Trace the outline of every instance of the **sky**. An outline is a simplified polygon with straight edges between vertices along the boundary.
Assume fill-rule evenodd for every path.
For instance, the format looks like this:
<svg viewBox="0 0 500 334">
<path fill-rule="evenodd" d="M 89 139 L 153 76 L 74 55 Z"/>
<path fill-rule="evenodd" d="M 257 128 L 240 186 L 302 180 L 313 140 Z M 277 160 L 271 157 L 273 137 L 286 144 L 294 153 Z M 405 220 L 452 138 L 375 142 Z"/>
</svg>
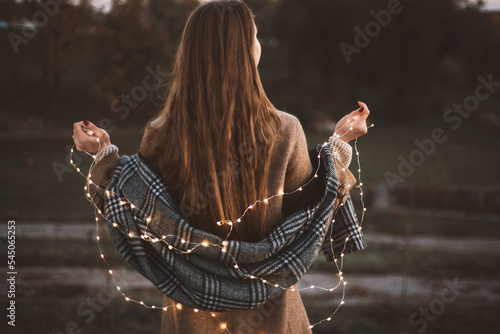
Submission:
<svg viewBox="0 0 500 334">
<path fill-rule="evenodd" d="M 486 9 L 500 10 L 500 0 L 487 0 L 486 3 Z"/>
</svg>

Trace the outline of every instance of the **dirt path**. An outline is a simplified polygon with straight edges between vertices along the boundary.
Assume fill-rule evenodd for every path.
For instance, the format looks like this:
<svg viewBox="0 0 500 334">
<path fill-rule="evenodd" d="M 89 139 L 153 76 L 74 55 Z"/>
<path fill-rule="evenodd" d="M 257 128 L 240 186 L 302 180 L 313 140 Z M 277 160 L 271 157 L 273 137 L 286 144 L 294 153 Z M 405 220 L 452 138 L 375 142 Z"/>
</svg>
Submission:
<svg viewBox="0 0 500 334">
<path fill-rule="evenodd" d="M 442 238 L 430 236 L 413 236 L 406 240 L 404 236 L 385 234 L 378 234 L 370 233 L 365 235 L 365 241 L 370 245 L 386 245 L 403 246 L 407 241 L 413 249 L 421 249 L 445 251 L 468 251 L 472 252 L 483 251 L 500 253 L 500 238 Z M 31 223 L 23 223 L 16 225 L 16 231 L 18 238 L 24 238 L 28 239 L 37 238 L 55 239 L 78 240 L 94 240 L 95 236 L 96 226 L 94 222 L 71 223 L 71 224 L 43 222 L 33 222 Z M 0 231 L 0 238 L 5 238 L 7 232 L 5 228 Z"/>
<path fill-rule="evenodd" d="M 44 288 L 92 288 L 97 289 L 104 288 L 115 289 L 115 286 L 105 268 L 67 267 L 27 267 L 19 270 L 16 284 L 19 291 L 25 291 L 31 299 L 45 298 Z M 496 281 L 477 279 L 463 279 L 452 277 L 442 280 L 408 277 L 405 282 L 407 287 L 406 294 L 409 299 L 421 299 L 438 298 L 443 289 L 454 287 L 463 302 L 500 302 L 500 282 Z M 403 277 L 399 275 L 353 275 L 346 274 L 343 279 L 347 282 L 345 294 L 347 303 L 366 303 L 384 300 L 394 300 L 401 297 L 403 285 Z M 299 282 L 298 286 L 305 301 L 312 300 L 327 305 L 334 305 L 338 303 L 342 295 L 342 286 L 331 292 L 316 288 L 310 289 L 311 285 L 328 289 L 333 288 L 339 283 L 339 278 L 334 275 L 317 272 L 308 272 Z M 136 290 L 155 292 L 156 288 L 147 280 L 133 270 L 115 268 L 114 273 L 120 288 L 126 293 L 131 290 Z"/>
</svg>

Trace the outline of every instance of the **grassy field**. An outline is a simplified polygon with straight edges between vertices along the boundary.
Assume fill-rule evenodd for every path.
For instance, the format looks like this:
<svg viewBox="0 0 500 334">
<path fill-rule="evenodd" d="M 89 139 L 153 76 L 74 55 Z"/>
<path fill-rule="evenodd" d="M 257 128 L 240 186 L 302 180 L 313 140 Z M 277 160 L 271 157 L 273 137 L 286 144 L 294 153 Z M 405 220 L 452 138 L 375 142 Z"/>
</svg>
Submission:
<svg viewBox="0 0 500 334">
<path fill-rule="evenodd" d="M 72 145 L 71 132 L 67 131 L 67 139 L 10 139 L 3 144 L 7 163 L 0 165 L 0 180 L 4 188 L 0 198 L 3 204 L 2 217 L 23 220 L 43 220 L 64 221 L 92 219 L 92 213 L 88 204 L 83 198 L 84 179 L 69 166 L 69 149 Z M 436 151 L 406 180 L 426 183 L 433 182 L 450 185 L 500 183 L 500 176 L 497 172 L 500 160 L 497 147 L 500 137 L 500 132 L 492 127 L 480 127 L 470 121 L 455 131 L 449 130 L 449 139 L 444 143 L 437 146 Z M 407 158 L 416 147 L 413 141 L 417 139 L 424 139 L 435 127 L 440 126 L 442 122 L 429 120 L 425 124 L 418 123 L 405 125 L 383 122 L 379 123 L 358 141 L 362 171 L 362 181 L 367 184 L 371 182 L 385 182 L 385 171 L 397 172 L 399 154 Z M 120 147 L 120 153 L 129 155 L 137 152 L 142 135 L 139 127 L 131 130 L 118 127 L 112 134 L 112 141 Z M 328 139 L 328 135 L 307 134 L 309 148 Z M 84 171 L 90 164 L 90 159 L 86 158 L 80 165 Z M 350 168 L 357 177 L 355 158 Z"/>
<path fill-rule="evenodd" d="M 427 138 L 435 127 L 445 127 L 449 138 L 407 180 L 414 182 L 434 182 L 447 185 L 480 185 L 500 182 L 500 176 L 497 172 L 500 160 L 497 147 L 500 131 L 491 127 L 480 127 L 471 119 L 455 131 L 446 127 L 442 120 L 437 119 L 405 125 L 372 120 L 377 126 L 358 142 L 364 183 L 384 182 L 384 172 L 397 170 L 399 154 L 406 157 L 416 148 L 414 140 Z M 84 179 L 68 166 L 68 149 L 72 144 L 70 130 L 66 138 L 40 139 L 11 139 L 3 141 L 5 161 L 0 167 L 0 180 L 4 188 L 0 196 L 3 219 L 15 219 L 18 225 L 27 221 L 77 223 L 86 222 L 93 224 L 94 213 L 83 193 Z M 30 292 L 39 297 L 32 300 L 30 295 L 19 296 L 19 333 L 64 333 L 68 323 L 73 322 L 85 333 L 157 333 L 160 325 L 160 313 L 126 303 L 120 298 L 114 299 L 90 321 L 78 314 L 77 308 L 83 301 L 96 295 L 97 289 L 68 289 L 56 288 Z M 494 253 L 411 250 L 407 252 L 401 247 L 369 245 L 367 250 L 346 257 L 343 272 L 355 275 L 377 275 L 405 273 L 414 277 L 440 279 L 458 276 L 472 279 L 499 280 L 500 272 L 496 265 L 498 255 Z M 410 229 L 413 236 L 455 237 L 500 237 L 500 225 L 494 220 L 484 219 L 435 217 L 392 212 L 379 212 L 368 208 L 363 225 L 365 234 L 382 233 L 402 236 Z M 314 333 L 416 333 L 420 326 L 412 326 L 407 319 L 411 313 L 429 304 L 430 300 L 413 300 L 402 307 L 400 301 L 382 301 L 369 304 L 346 305 L 341 308 L 333 321 L 315 328 Z M 105 269 L 101 262 L 95 241 L 45 240 L 26 240 L 19 236 L 17 247 L 19 268 L 35 266 L 80 266 Z M 500 305 L 483 303 L 479 305 L 452 303 L 434 321 L 428 321 L 425 333 L 496 333 L 496 315 L 500 309 Z M 139 129 L 118 128 L 112 135 L 113 142 L 120 147 L 120 153 L 129 155 L 137 152 L 142 134 Z M 326 317 L 331 310 L 306 299 L 306 306 L 312 322 Z M 122 260 L 109 240 L 105 241 L 107 258 L 116 264 Z M 328 139 L 328 135 L 307 134 L 309 148 Z M 333 267 L 320 257 L 313 270 L 331 272 Z M 159 295 L 150 294 L 144 298 L 160 304 Z M 91 163 L 87 157 L 80 165 L 83 169 Z M 62 169 L 58 178 L 54 165 Z M 357 167 L 354 159 L 350 169 L 355 171 Z M 0 239 L 0 245 L 5 245 L 5 239 Z"/>
<path fill-rule="evenodd" d="M 107 304 L 103 311 L 95 313 L 95 318 L 90 319 L 90 314 L 79 315 L 76 311 L 82 300 L 67 301 L 63 304 L 57 301 L 49 301 L 42 303 L 27 303 L 19 310 L 18 329 L 25 334 L 46 333 L 53 334 L 66 333 L 65 328 L 69 323 L 81 330 L 81 333 L 105 334 L 122 333 L 132 333 L 151 334 L 159 332 L 161 321 L 161 315 L 160 311 L 148 310 L 116 299 Z M 377 304 L 349 306 L 347 304 L 341 307 L 331 322 L 324 323 L 314 328 L 314 334 L 349 333 L 367 333 L 374 334 L 397 333 L 422 333 L 424 327 L 423 316 L 414 317 L 416 321 L 421 321 L 414 325 L 410 324 L 409 316 L 423 306 L 428 305 L 430 301 L 420 301 L 420 303 L 407 304 L 405 310 L 395 303 L 385 302 Z M 447 305 L 443 312 L 430 321 L 425 322 L 425 333 L 434 334 L 448 333 L 461 334 L 466 334 L 475 332 L 483 334 L 497 333 L 496 322 L 496 316 L 500 310 L 500 306 L 481 305 L 465 306 L 458 302 Z M 307 311 L 310 316 L 312 322 L 320 320 L 328 316 L 331 310 L 306 304 Z M 92 296 L 97 291 L 89 291 L 87 295 Z M 147 301 L 156 301 L 153 297 Z M 478 323 L 481 327 L 478 332 Z"/>
</svg>

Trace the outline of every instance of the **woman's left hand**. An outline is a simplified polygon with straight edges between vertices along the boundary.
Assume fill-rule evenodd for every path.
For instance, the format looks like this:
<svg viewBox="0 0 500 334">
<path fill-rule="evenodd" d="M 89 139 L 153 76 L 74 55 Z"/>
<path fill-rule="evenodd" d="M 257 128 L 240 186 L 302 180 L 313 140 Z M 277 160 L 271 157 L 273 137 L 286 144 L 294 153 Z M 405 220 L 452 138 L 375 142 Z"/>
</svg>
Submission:
<svg viewBox="0 0 500 334">
<path fill-rule="evenodd" d="M 367 105 L 365 103 L 358 101 L 359 109 L 353 111 L 342 118 L 337 124 L 335 129 L 334 136 L 346 142 L 348 142 L 363 135 L 367 133 L 367 129 L 366 120 L 370 112 Z"/>
<path fill-rule="evenodd" d="M 84 151 L 92 153 L 96 153 L 101 149 L 107 146 L 111 145 L 110 138 L 109 134 L 103 129 L 99 128 L 92 123 L 88 121 L 82 121 L 74 123 L 73 128 L 73 135 L 72 137 L 76 146 L 77 150 Z M 82 125 L 86 126 L 86 130 L 82 129 Z"/>
</svg>

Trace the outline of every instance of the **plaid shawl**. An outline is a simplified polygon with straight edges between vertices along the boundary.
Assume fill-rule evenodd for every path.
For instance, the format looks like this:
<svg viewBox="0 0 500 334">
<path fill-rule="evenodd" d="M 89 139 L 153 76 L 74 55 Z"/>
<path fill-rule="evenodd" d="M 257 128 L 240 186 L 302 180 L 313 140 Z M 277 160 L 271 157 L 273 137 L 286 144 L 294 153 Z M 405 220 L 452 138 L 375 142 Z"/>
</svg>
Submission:
<svg viewBox="0 0 500 334">
<path fill-rule="evenodd" d="M 108 187 L 105 202 L 105 215 L 112 240 L 123 257 L 141 274 L 153 283 L 160 291 L 179 303 L 189 307 L 207 311 L 218 312 L 250 309 L 263 303 L 279 294 L 296 283 L 313 263 L 321 248 L 330 262 L 342 253 L 346 254 L 366 247 L 361 234 L 352 201 L 349 194 L 344 205 L 333 208 L 337 193 L 337 178 L 333 160 L 328 145 L 318 145 L 309 151 L 311 162 L 317 167 L 319 154 L 321 163 L 318 173 L 322 198 L 286 216 L 280 224 L 259 242 L 246 242 L 234 240 L 227 240 L 193 227 L 183 218 L 179 209 L 173 201 L 166 184 L 138 153 L 131 156 L 123 155 Z"/>
</svg>

